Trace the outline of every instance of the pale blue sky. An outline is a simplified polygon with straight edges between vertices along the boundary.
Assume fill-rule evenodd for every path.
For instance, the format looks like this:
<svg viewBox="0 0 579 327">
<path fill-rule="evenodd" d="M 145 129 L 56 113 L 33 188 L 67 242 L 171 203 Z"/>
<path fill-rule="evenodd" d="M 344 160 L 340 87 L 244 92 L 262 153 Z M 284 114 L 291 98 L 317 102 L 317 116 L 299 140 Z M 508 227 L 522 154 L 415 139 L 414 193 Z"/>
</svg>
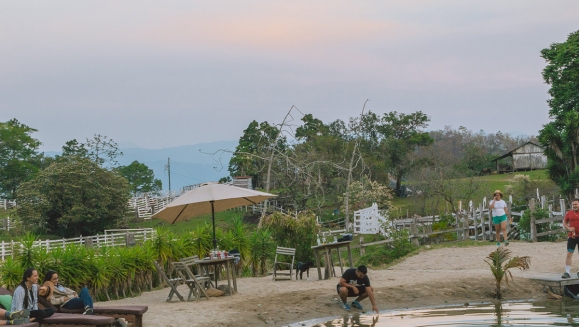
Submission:
<svg viewBox="0 0 579 327">
<path fill-rule="evenodd" d="M 57 150 L 68 140 L 75 138 L 81 140 L 95 133 L 107 135 L 121 144 L 132 144 L 147 148 L 161 148 L 223 140 L 237 140 L 252 119 L 278 124 L 292 105 L 327 122 L 358 115 L 365 100 L 370 99 L 367 109 L 380 113 L 394 110 L 409 113 L 420 109 L 431 117 L 430 129 L 439 129 L 447 125 L 491 132 L 512 131 L 535 134 L 548 119 L 547 88 L 540 77 L 544 62 L 539 56 L 539 51 L 554 42 L 563 42 L 569 33 L 579 29 L 579 2 L 575 0 L 549 1 L 522 0 L 510 1 L 425 0 L 421 1 L 163 1 L 13 1 L 0 1 L 0 122 L 15 118 L 40 131 L 34 135 L 45 144 L 42 150 Z"/>
</svg>

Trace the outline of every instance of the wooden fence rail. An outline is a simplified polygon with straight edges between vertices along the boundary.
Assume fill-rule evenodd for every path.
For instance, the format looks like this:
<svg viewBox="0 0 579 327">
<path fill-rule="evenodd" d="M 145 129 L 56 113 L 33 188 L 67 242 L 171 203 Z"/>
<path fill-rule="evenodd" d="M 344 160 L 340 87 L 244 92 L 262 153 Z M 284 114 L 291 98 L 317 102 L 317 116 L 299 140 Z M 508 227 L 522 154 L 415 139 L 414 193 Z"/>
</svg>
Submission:
<svg viewBox="0 0 579 327">
<path fill-rule="evenodd" d="M 142 243 L 156 236 L 156 231 L 151 228 L 144 228 L 146 229 L 107 230 L 104 235 L 84 236 L 58 240 L 39 240 L 35 242 L 34 247 L 46 249 L 47 252 L 53 249 L 63 249 L 72 244 L 90 247 L 105 247 L 128 246 L 132 246 L 138 243 Z M 2 241 L 0 244 L 0 259 L 4 260 L 9 257 L 22 250 L 23 246 L 20 242 L 11 241 L 7 242 Z"/>
</svg>

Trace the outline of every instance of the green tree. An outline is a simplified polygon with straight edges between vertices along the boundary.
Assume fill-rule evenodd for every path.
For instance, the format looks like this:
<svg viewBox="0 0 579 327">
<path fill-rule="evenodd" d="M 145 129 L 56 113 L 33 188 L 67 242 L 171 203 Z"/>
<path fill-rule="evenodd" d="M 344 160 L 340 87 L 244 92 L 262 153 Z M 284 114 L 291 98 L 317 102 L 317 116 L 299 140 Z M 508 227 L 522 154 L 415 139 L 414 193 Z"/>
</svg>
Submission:
<svg viewBox="0 0 579 327">
<path fill-rule="evenodd" d="M 109 166 L 114 166 L 118 165 L 117 157 L 123 155 L 115 141 L 105 136 L 99 134 L 95 134 L 92 139 L 86 138 L 86 143 L 81 143 L 74 139 L 66 142 L 62 149 L 62 155 L 56 158 L 82 157 L 87 158 L 98 164 L 100 167 L 106 164 Z"/>
<path fill-rule="evenodd" d="M 550 177 L 568 197 L 572 199 L 575 188 L 579 187 L 579 169 L 577 160 L 579 141 L 579 30 L 570 34 L 564 43 L 554 43 L 548 48 L 541 50 L 541 57 L 545 59 L 547 64 L 542 73 L 544 80 L 550 87 L 548 92 L 551 97 L 548 102 L 550 108 L 549 114 L 552 121 L 544 125 L 539 134 L 539 140 L 546 148 L 545 153 L 548 159 L 547 169 Z"/>
<path fill-rule="evenodd" d="M 101 167 L 87 158 L 75 157 L 57 161 L 41 172 L 33 179 L 20 185 L 17 198 L 19 205 L 17 212 L 22 222 L 23 226 L 34 231 L 57 234 L 65 237 L 101 233 L 104 229 L 115 227 L 122 223 L 126 213 L 129 196 L 129 186 L 127 181 L 119 175 Z"/>
<path fill-rule="evenodd" d="M 428 126 L 429 117 L 420 111 L 409 114 L 394 112 L 385 113 L 377 127 L 377 131 L 382 135 L 381 146 L 381 151 L 385 158 L 389 172 L 396 178 L 396 192 L 400 191 L 402 179 L 414 166 L 411 156 L 418 147 L 426 147 L 434 142 L 427 132 L 421 131 Z"/>
<path fill-rule="evenodd" d="M 88 149 L 87 149 L 85 144 L 81 143 L 79 143 L 76 139 L 72 139 L 74 140 L 67 141 L 63 147 L 62 148 L 62 156 L 65 157 L 77 156 L 84 157 L 88 157 Z"/>
<path fill-rule="evenodd" d="M 135 194 L 149 192 L 159 192 L 162 188 L 162 184 L 161 180 L 155 178 L 153 170 L 146 165 L 135 160 L 130 165 L 126 166 L 121 166 L 115 169 L 120 173 L 121 177 L 122 176 L 128 180 L 132 193 Z"/>
<path fill-rule="evenodd" d="M 261 182 L 261 176 L 273 149 L 277 149 L 277 151 L 283 151 L 287 146 L 285 137 L 278 137 L 280 132 L 274 125 L 270 125 L 267 121 L 260 123 L 254 120 L 249 125 L 240 138 L 239 143 L 230 161 L 228 170 L 232 176 L 252 176 L 255 185 Z"/>
<path fill-rule="evenodd" d="M 37 130 L 19 122 L 18 120 L 14 119 L 5 122 L 0 122 L 0 195 L 10 199 L 15 199 L 18 185 L 31 178 L 38 172 L 40 160 L 40 156 L 37 151 L 41 143 L 30 135 Z"/>
</svg>

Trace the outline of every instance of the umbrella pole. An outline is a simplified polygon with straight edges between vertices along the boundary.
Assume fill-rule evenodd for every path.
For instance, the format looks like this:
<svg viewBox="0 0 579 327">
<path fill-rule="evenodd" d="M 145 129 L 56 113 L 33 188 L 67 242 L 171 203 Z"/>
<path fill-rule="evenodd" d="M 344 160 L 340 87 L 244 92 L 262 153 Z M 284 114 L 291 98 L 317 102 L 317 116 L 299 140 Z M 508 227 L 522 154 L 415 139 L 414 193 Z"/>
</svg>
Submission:
<svg viewBox="0 0 579 327">
<path fill-rule="evenodd" d="M 214 205 L 214 201 L 210 201 L 211 205 L 212 212 L 212 216 L 213 234 L 213 250 L 216 250 L 217 246 L 216 236 L 215 231 L 215 218 Z"/>
</svg>

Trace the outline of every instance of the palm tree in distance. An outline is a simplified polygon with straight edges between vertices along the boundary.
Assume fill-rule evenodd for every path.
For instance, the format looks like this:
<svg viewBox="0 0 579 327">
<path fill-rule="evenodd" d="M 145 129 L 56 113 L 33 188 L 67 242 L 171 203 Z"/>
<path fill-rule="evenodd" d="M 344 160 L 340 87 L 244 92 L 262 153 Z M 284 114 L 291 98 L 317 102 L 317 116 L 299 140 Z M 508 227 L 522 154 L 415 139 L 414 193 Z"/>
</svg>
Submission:
<svg viewBox="0 0 579 327">
<path fill-rule="evenodd" d="M 495 296 L 498 300 L 502 298 L 501 289 L 501 283 L 504 279 L 508 286 L 509 279 L 514 279 L 509 269 L 513 268 L 517 268 L 524 271 L 530 268 L 530 257 L 528 256 L 517 257 L 511 258 L 511 251 L 504 247 L 498 247 L 496 250 L 490 253 L 485 261 L 489 266 L 495 278 L 496 287 Z"/>
</svg>

